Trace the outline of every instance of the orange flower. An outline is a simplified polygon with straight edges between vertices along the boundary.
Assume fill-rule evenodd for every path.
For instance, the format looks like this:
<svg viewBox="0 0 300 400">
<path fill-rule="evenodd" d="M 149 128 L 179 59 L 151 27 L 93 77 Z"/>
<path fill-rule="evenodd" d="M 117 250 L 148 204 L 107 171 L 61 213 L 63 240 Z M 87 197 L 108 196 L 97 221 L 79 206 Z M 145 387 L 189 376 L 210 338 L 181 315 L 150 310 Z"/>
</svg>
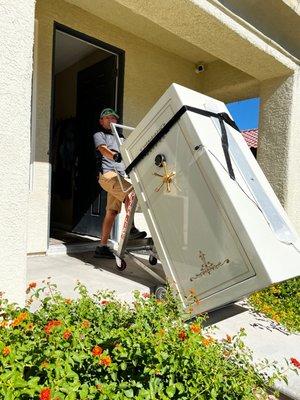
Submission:
<svg viewBox="0 0 300 400">
<path fill-rule="evenodd" d="M 2 353 L 4 357 L 8 356 L 11 352 L 11 351 L 10 347 L 7 346 L 3 348 Z"/>
<path fill-rule="evenodd" d="M 43 388 L 40 393 L 39 400 L 50 400 L 51 398 L 51 389 L 47 387 L 48 388 Z"/>
<path fill-rule="evenodd" d="M 202 340 L 202 344 L 206 347 L 210 345 L 210 344 L 214 342 L 214 339 L 210 337 L 205 338 L 205 336 Z"/>
<path fill-rule="evenodd" d="M 72 299 L 68 298 L 65 299 L 65 304 L 71 304 L 72 303 Z"/>
<path fill-rule="evenodd" d="M 83 320 L 81 324 L 81 327 L 84 328 L 89 328 L 91 325 L 90 321 L 86 320 Z"/>
<path fill-rule="evenodd" d="M 16 317 L 18 318 L 15 318 L 11 324 L 14 328 L 15 327 L 19 325 L 26 319 L 27 319 L 28 315 L 28 312 L 22 312 Z"/>
<path fill-rule="evenodd" d="M 190 324 L 190 330 L 194 333 L 199 333 L 201 332 L 201 328 L 200 326 L 196 324 L 192 324 L 191 326 Z"/>
<path fill-rule="evenodd" d="M 32 289 L 36 288 L 37 284 L 36 282 L 31 282 L 28 286 L 26 290 L 27 295 L 31 290 Z"/>
<path fill-rule="evenodd" d="M 227 334 L 226 337 L 226 341 L 229 343 L 233 342 L 232 341 L 232 337 L 231 336 Z"/>
<path fill-rule="evenodd" d="M 101 303 L 101 305 L 105 305 L 109 304 L 109 301 L 107 300 L 102 300 Z"/>
<path fill-rule="evenodd" d="M 67 330 L 63 333 L 63 337 L 66 341 L 67 340 L 72 336 L 72 332 L 69 330 Z"/>
<path fill-rule="evenodd" d="M 8 326 L 8 321 L 3 320 L 1 321 L 0 322 L 0 327 L 4 327 Z"/>
<path fill-rule="evenodd" d="M 95 358 L 95 356 L 99 356 L 103 353 L 103 349 L 100 346 L 96 345 L 92 350 L 92 354 Z"/>
<path fill-rule="evenodd" d="M 178 336 L 180 340 L 184 341 L 187 337 L 187 333 L 183 330 L 181 331 L 180 331 Z"/>
<path fill-rule="evenodd" d="M 31 282 L 28 287 L 30 289 L 36 288 L 37 284 L 36 282 Z"/>
<path fill-rule="evenodd" d="M 44 328 L 45 333 L 49 335 L 52 331 L 53 328 L 58 326 L 62 325 L 62 322 L 58 320 L 52 320 L 48 322 Z"/>
<path fill-rule="evenodd" d="M 108 355 L 106 356 L 102 356 L 99 362 L 102 365 L 106 366 L 110 366 L 110 365 L 112 361 L 110 356 Z"/>
<path fill-rule="evenodd" d="M 295 358 L 290 358 L 290 362 L 295 366 L 298 368 L 300 368 L 300 362 Z"/>
</svg>

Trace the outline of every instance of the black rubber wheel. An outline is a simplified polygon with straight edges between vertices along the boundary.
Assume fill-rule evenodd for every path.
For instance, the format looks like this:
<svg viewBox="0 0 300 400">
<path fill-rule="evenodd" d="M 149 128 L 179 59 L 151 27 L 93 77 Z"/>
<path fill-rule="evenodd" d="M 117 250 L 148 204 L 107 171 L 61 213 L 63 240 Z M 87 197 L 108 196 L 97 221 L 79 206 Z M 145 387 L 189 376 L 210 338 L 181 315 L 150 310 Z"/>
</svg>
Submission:
<svg viewBox="0 0 300 400">
<path fill-rule="evenodd" d="M 167 291 L 166 287 L 164 286 L 158 286 L 155 290 L 154 294 L 156 299 L 161 300 L 162 300 L 166 297 Z"/>
<path fill-rule="evenodd" d="M 119 271 L 122 271 L 126 269 L 127 265 L 126 261 L 122 259 L 122 260 L 119 261 L 119 264 L 117 261 L 116 266 Z"/>
<path fill-rule="evenodd" d="M 157 263 L 157 258 L 151 255 L 149 257 L 149 263 L 152 265 L 156 265 Z"/>
</svg>

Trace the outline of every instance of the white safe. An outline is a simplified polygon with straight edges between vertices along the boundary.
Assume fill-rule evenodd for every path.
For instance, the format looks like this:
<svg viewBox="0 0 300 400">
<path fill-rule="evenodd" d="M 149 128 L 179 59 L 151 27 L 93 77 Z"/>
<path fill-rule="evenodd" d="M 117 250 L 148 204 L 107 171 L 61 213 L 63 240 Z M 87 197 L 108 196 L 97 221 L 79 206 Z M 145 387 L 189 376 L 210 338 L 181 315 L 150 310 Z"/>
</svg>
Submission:
<svg viewBox="0 0 300 400">
<path fill-rule="evenodd" d="M 183 304 L 191 310 L 193 315 L 225 306 L 269 285 L 300 275 L 300 250 L 299 239 L 280 203 L 242 136 L 235 125 L 224 103 L 173 83 L 147 114 L 121 146 L 121 153 L 142 210 L 149 228 L 160 260 L 171 287 L 178 293 Z"/>
</svg>

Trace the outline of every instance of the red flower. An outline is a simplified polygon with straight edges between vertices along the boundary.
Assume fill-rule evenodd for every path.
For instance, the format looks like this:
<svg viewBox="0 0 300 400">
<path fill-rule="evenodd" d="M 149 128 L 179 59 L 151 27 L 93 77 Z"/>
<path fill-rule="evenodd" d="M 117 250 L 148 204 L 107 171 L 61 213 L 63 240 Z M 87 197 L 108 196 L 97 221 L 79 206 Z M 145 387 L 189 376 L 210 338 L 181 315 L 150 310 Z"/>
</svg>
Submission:
<svg viewBox="0 0 300 400">
<path fill-rule="evenodd" d="M 183 330 L 181 331 L 180 331 L 178 336 L 180 340 L 184 341 L 187 337 L 187 335 L 185 331 Z"/>
<path fill-rule="evenodd" d="M 295 358 L 290 358 L 290 361 L 295 367 L 300 368 L 300 362 Z"/>
<path fill-rule="evenodd" d="M 51 398 L 51 389 L 49 388 L 43 388 L 40 393 L 39 400 L 50 400 Z"/>
<path fill-rule="evenodd" d="M 103 349 L 100 346 L 96 345 L 92 350 L 92 354 L 95 358 L 95 356 L 99 356 L 103 353 Z"/>
<path fill-rule="evenodd" d="M 194 333 L 199 333 L 201 332 L 201 328 L 200 326 L 196 324 L 192 324 L 191 326 L 190 324 L 190 330 Z"/>
<path fill-rule="evenodd" d="M 32 289 L 36 287 L 37 285 L 37 283 L 35 282 L 31 282 L 28 287 L 30 289 Z"/>
<path fill-rule="evenodd" d="M 146 298 L 150 298 L 150 294 L 146 292 L 141 295 L 146 299 Z"/>
<path fill-rule="evenodd" d="M 63 334 L 63 338 L 66 340 L 68 340 L 72 335 L 71 331 L 70 330 L 66 330 Z"/>
<path fill-rule="evenodd" d="M 44 328 L 45 333 L 49 335 L 54 327 L 56 327 L 62 325 L 62 322 L 58 320 L 52 320 L 48 322 Z"/>
<path fill-rule="evenodd" d="M 106 356 L 101 357 L 101 358 L 99 362 L 101 365 L 110 366 L 111 362 L 112 362 L 111 357 L 108 355 Z"/>
<path fill-rule="evenodd" d="M 31 290 L 32 289 L 36 288 L 37 284 L 36 282 L 32 282 L 30 283 L 29 284 L 26 290 L 27 295 Z"/>
<path fill-rule="evenodd" d="M 106 305 L 110 302 L 107 300 L 102 300 L 101 303 L 101 305 Z"/>
<path fill-rule="evenodd" d="M 7 346 L 3 348 L 2 353 L 4 357 L 5 355 L 5 357 L 9 355 L 11 352 L 10 347 Z"/>
</svg>

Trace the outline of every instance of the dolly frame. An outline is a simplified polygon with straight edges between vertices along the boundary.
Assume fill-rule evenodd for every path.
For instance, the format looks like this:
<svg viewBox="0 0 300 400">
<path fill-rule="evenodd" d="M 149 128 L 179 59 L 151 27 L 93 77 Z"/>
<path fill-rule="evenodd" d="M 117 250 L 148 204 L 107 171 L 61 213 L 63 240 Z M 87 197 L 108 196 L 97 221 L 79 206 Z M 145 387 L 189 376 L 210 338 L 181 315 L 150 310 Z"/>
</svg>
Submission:
<svg viewBox="0 0 300 400">
<path fill-rule="evenodd" d="M 166 285 L 166 280 L 164 279 L 139 259 L 134 253 L 138 251 L 149 251 L 149 263 L 153 266 L 157 264 L 157 253 L 152 238 L 144 239 L 142 244 L 140 240 L 135 246 L 134 244 L 130 246 L 128 244 L 130 233 L 134 218 L 134 214 L 137 207 L 137 198 L 135 194 L 131 192 L 129 195 L 129 202 L 120 237 L 117 249 L 114 252 L 116 259 L 116 268 L 121 271 L 125 269 L 127 265 L 125 260 L 125 256 L 128 256 L 132 261 L 162 284 Z M 113 123 L 111 123 L 111 129 L 117 141 L 119 149 L 124 139 L 120 137 L 117 128 L 133 131 L 135 128 L 129 126 Z"/>
</svg>

